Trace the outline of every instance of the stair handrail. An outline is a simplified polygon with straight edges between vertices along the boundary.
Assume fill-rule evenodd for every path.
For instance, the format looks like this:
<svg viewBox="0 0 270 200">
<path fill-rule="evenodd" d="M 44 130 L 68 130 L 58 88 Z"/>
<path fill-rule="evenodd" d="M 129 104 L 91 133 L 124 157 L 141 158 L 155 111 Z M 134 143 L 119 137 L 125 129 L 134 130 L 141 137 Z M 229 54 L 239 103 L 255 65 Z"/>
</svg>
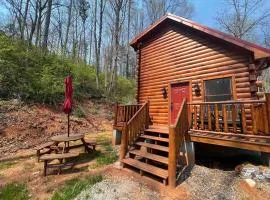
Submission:
<svg viewBox="0 0 270 200">
<path fill-rule="evenodd" d="M 169 125 L 169 161 L 168 170 L 169 178 L 168 176 L 169 186 L 173 188 L 176 187 L 176 171 L 178 159 L 180 151 L 181 145 L 183 143 L 185 136 L 188 131 L 188 114 L 187 103 L 187 99 L 185 98 L 182 103 L 176 119 L 175 123 L 171 125 Z"/>
<path fill-rule="evenodd" d="M 148 125 L 149 121 L 149 103 L 148 101 L 144 103 L 143 104 L 142 106 L 132 117 L 124 126 L 122 130 L 121 139 L 120 159 L 121 160 L 125 158 L 128 148 L 128 146 L 133 144 L 137 138 L 139 133 L 145 129 Z"/>
</svg>

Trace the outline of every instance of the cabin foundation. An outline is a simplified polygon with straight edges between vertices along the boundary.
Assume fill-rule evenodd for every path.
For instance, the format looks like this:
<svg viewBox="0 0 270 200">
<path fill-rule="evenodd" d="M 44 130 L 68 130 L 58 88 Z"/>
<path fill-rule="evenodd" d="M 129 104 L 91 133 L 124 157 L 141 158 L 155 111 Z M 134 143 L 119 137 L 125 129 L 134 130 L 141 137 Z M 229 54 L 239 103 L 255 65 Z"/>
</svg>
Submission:
<svg viewBox="0 0 270 200">
<path fill-rule="evenodd" d="M 194 143 L 187 140 L 185 140 L 182 145 L 180 151 L 180 156 L 179 161 L 181 164 L 182 165 L 191 165 L 191 166 L 195 164 L 195 147 Z"/>
<path fill-rule="evenodd" d="M 121 143 L 121 131 L 114 129 L 113 132 L 112 145 L 114 146 L 122 144 Z"/>
<path fill-rule="evenodd" d="M 261 158 L 264 165 L 268 166 L 270 169 L 270 153 L 266 153 L 262 152 L 261 154 Z"/>
</svg>

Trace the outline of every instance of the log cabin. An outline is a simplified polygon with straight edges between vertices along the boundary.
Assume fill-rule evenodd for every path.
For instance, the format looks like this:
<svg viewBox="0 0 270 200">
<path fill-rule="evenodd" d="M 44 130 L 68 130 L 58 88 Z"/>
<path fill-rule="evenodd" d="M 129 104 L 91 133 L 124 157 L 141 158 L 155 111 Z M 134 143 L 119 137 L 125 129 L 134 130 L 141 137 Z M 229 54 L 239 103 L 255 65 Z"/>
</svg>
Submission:
<svg viewBox="0 0 270 200">
<path fill-rule="evenodd" d="M 176 186 L 177 167 L 180 161 L 180 154 L 185 145 L 187 155 L 194 151 L 192 143 L 203 143 L 267 153 L 270 153 L 270 94 L 261 92 L 262 82 L 257 79 L 270 64 L 270 49 L 236 38 L 230 35 L 172 14 L 167 14 L 132 40 L 130 44 L 136 52 L 137 58 L 137 104 L 131 105 L 115 105 L 114 129 L 121 132 L 121 139 L 120 158 L 123 166 L 130 166 L 142 173 L 148 173 L 158 177 L 172 187 Z M 193 164 L 187 160 L 186 165 Z"/>
</svg>

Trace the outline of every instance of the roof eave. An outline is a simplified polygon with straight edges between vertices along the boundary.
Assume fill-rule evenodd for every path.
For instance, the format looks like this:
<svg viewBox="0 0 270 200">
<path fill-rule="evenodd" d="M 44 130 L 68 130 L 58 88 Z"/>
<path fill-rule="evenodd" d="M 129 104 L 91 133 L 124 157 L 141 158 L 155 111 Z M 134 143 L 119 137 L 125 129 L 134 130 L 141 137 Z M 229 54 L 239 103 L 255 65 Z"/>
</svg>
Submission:
<svg viewBox="0 0 270 200">
<path fill-rule="evenodd" d="M 167 14 L 161 18 L 151 26 L 141 33 L 134 38 L 130 43 L 130 44 L 135 50 L 137 49 L 137 45 L 143 37 L 153 30 L 157 26 L 167 19 L 171 19 L 172 20 L 193 28 L 199 31 L 201 31 L 219 39 L 221 39 L 235 45 L 243 48 L 249 51 L 254 53 L 254 58 L 257 59 L 263 58 L 270 57 L 270 50 L 243 40 L 238 40 L 227 34 L 221 32 L 217 30 L 207 27 L 204 26 L 190 20 L 182 18 L 172 14 L 169 13 Z M 255 47 L 258 46 L 257 48 Z"/>
</svg>

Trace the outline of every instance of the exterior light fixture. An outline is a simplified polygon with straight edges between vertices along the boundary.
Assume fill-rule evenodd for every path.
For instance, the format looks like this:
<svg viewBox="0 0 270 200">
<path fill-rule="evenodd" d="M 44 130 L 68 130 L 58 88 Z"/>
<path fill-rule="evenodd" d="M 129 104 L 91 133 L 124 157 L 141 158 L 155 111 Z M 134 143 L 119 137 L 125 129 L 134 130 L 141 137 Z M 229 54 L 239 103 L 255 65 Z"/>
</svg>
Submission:
<svg viewBox="0 0 270 200">
<path fill-rule="evenodd" d="M 167 97 L 167 91 L 165 87 L 163 87 L 162 90 L 162 94 L 164 99 L 168 98 Z"/>
<path fill-rule="evenodd" d="M 198 82 L 194 85 L 194 89 L 196 96 L 200 96 L 201 91 L 199 86 Z"/>
</svg>

